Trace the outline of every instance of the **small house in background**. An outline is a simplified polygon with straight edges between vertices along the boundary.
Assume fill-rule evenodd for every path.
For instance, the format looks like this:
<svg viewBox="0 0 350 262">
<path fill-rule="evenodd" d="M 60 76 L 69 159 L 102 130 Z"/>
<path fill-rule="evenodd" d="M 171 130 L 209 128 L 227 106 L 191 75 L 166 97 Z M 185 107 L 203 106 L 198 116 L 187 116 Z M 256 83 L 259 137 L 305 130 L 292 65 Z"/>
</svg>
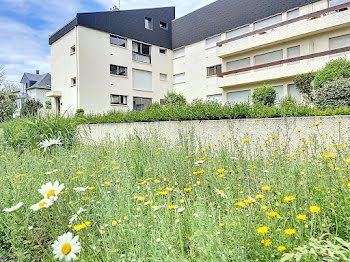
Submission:
<svg viewBox="0 0 350 262">
<path fill-rule="evenodd" d="M 20 82 L 22 85 L 21 90 L 19 90 L 17 100 L 17 109 L 15 113 L 15 117 L 19 115 L 22 105 L 26 99 L 30 98 L 39 101 L 45 106 L 46 101 L 51 101 L 51 99 L 45 95 L 51 90 L 51 74 L 47 73 L 41 75 L 38 69 L 35 74 L 29 73 L 24 73 L 22 78 Z"/>
</svg>

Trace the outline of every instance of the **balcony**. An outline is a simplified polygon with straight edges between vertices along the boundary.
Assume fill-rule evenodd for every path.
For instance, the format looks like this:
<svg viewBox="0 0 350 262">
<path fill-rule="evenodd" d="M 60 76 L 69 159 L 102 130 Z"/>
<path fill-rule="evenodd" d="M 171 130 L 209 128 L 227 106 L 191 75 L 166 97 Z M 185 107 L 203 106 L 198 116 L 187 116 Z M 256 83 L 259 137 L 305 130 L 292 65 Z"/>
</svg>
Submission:
<svg viewBox="0 0 350 262">
<path fill-rule="evenodd" d="M 216 74 L 218 75 L 217 86 L 221 88 L 236 86 L 244 84 L 266 82 L 281 79 L 286 79 L 291 78 L 299 74 L 306 73 L 319 70 L 321 68 L 330 60 L 340 57 L 349 56 L 350 46 L 345 47 L 298 57 L 276 61 L 274 62 L 239 69 Z"/>
<path fill-rule="evenodd" d="M 344 3 L 346 4 L 339 5 L 316 12 L 311 13 L 254 31 L 229 39 L 217 43 L 217 56 L 223 58 L 250 51 L 254 49 L 268 46 L 289 41 L 295 39 L 301 38 L 328 31 L 350 26 L 350 10 L 346 10 L 346 8 L 350 8 L 350 3 Z M 339 12 L 335 11 L 344 10 L 346 11 Z"/>
</svg>

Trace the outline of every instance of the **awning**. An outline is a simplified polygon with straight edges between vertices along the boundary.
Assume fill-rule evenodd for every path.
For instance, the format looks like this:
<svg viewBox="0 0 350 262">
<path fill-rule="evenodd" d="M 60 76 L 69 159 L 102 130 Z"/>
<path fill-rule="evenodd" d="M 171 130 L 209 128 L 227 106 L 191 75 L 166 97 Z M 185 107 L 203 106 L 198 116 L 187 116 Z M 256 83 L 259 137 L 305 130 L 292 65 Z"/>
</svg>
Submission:
<svg viewBox="0 0 350 262">
<path fill-rule="evenodd" d="M 61 97 L 62 96 L 62 92 L 60 91 L 49 91 L 51 92 L 47 92 L 46 95 L 48 97 Z"/>
</svg>

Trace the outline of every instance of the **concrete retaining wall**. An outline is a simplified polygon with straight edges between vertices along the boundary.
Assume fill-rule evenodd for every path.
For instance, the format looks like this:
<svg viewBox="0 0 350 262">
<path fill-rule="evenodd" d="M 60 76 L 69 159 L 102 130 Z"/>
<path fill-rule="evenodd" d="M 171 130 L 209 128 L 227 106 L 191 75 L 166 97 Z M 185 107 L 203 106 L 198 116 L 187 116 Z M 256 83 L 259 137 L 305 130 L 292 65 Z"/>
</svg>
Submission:
<svg viewBox="0 0 350 262">
<path fill-rule="evenodd" d="M 177 143 L 182 137 L 193 137 L 198 138 L 204 143 L 214 144 L 224 141 L 236 141 L 241 143 L 243 139 L 247 139 L 257 145 L 270 141 L 276 136 L 280 137 L 273 140 L 284 144 L 292 149 L 312 143 L 312 141 L 323 142 L 324 145 L 330 145 L 336 143 L 349 141 L 350 123 L 350 116 L 332 116 L 330 117 L 308 117 L 286 118 L 262 119 L 222 120 L 189 121 L 179 122 L 175 121 L 163 122 L 141 123 L 123 123 L 103 124 L 81 125 L 80 130 L 83 143 L 96 143 L 121 140 L 122 141 L 132 136 L 136 135 L 142 138 L 148 138 L 155 134 L 171 143 Z"/>
</svg>

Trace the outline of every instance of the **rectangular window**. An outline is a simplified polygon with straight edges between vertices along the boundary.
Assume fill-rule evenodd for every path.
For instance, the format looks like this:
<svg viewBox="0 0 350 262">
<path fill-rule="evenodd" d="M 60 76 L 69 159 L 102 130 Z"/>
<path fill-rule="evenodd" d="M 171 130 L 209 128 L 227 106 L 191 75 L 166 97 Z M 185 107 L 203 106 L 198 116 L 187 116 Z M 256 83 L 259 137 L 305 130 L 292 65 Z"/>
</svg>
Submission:
<svg viewBox="0 0 350 262">
<path fill-rule="evenodd" d="M 184 83 L 186 79 L 185 78 L 185 73 L 180 73 L 182 74 L 178 74 L 174 75 L 174 84 Z"/>
<path fill-rule="evenodd" d="M 147 105 L 151 104 L 152 103 L 152 99 L 150 98 L 134 97 L 133 98 L 133 109 L 136 111 L 143 111 Z"/>
<path fill-rule="evenodd" d="M 279 101 L 283 99 L 284 95 L 284 89 L 283 85 L 278 85 L 280 86 L 274 86 L 275 89 L 277 94 L 276 97 L 276 101 Z"/>
<path fill-rule="evenodd" d="M 119 95 L 111 95 L 110 98 L 111 102 L 109 102 L 113 105 L 127 105 L 128 101 L 127 103 L 127 96 Z"/>
<path fill-rule="evenodd" d="M 160 54 L 166 54 L 167 52 L 167 50 L 162 48 L 159 49 Z"/>
<path fill-rule="evenodd" d="M 132 44 L 133 56 L 133 60 L 136 61 L 147 63 L 151 64 L 151 45 L 149 45 L 133 41 Z"/>
<path fill-rule="evenodd" d="M 122 47 L 126 47 L 127 41 L 126 39 L 121 37 L 110 35 L 110 44 L 115 45 Z"/>
<path fill-rule="evenodd" d="M 227 98 L 228 102 L 233 103 L 242 103 L 249 102 L 250 100 L 251 94 L 251 90 L 247 90 L 243 91 L 231 92 L 227 93 Z"/>
<path fill-rule="evenodd" d="M 207 76 L 212 76 L 222 72 L 222 66 L 221 64 L 219 65 L 208 67 L 207 68 Z"/>
<path fill-rule="evenodd" d="M 115 75 L 123 76 L 127 76 L 127 67 L 120 66 L 114 65 L 111 64 L 110 67 L 110 74 Z"/>
<path fill-rule="evenodd" d="M 230 71 L 237 70 L 243 68 L 249 67 L 251 66 L 250 57 L 246 58 L 233 61 L 227 62 L 227 70 Z"/>
<path fill-rule="evenodd" d="M 152 72 L 142 70 L 134 69 L 133 70 L 133 89 L 137 90 L 146 91 L 152 91 Z"/>
<path fill-rule="evenodd" d="M 71 47 L 70 50 L 70 54 L 73 55 L 75 54 L 76 50 L 76 49 L 75 45 Z"/>
<path fill-rule="evenodd" d="M 220 41 L 221 41 L 221 35 L 213 37 L 212 38 L 206 39 L 206 47 L 207 49 L 212 47 L 216 46 L 216 43 Z"/>
<path fill-rule="evenodd" d="M 296 101 L 301 102 L 301 95 L 297 89 L 296 88 L 295 84 L 288 84 L 288 95 L 295 99 Z"/>
<path fill-rule="evenodd" d="M 288 60 L 290 58 L 295 58 L 300 56 L 300 46 L 297 46 L 293 47 L 287 48 L 287 56 Z"/>
<path fill-rule="evenodd" d="M 283 59 L 283 50 L 278 50 L 276 51 L 275 51 L 259 55 L 258 55 L 254 57 L 255 63 L 255 65 L 259 65 L 267 63 L 269 63 L 281 60 Z"/>
<path fill-rule="evenodd" d="M 152 18 L 148 17 L 145 17 L 145 28 L 149 30 L 153 30 L 153 22 Z"/>
<path fill-rule="evenodd" d="M 350 2 L 350 0 L 329 0 L 329 7 L 331 7 L 339 5 Z"/>
<path fill-rule="evenodd" d="M 167 74 L 160 73 L 160 80 L 162 81 L 166 81 L 167 79 Z"/>
<path fill-rule="evenodd" d="M 168 28 L 168 24 L 164 22 L 160 21 L 160 28 L 163 29 L 167 30 Z"/>
<path fill-rule="evenodd" d="M 213 95 L 208 95 L 207 98 L 208 101 L 214 101 L 220 103 L 222 103 L 222 94 L 217 94 Z"/>
<path fill-rule="evenodd" d="M 337 36 L 339 37 L 334 37 L 329 39 L 330 50 L 332 50 L 336 49 L 350 46 L 350 34 L 346 34 L 348 35 Z"/>
<path fill-rule="evenodd" d="M 279 15 L 275 16 L 274 16 L 263 20 L 258 22 L 254 23 L 254 30 L 256 30 L 272 25 L 277 23 L 282 22 L 282 14 Z"/>
<path fill-rule="evenodd" d="M 185 56 L 185 48 L 181 48 L 174 51 L 174 59 L 179 58 Z"/>
<path fill-rule="evenodd" d="M 72 77 L 74 78 L 71 78 L 71 84 L 72 88 L 74 86 L 76 86 L 76 77 Z"/>
<path fill-rule="evenodd" d="M 250 32 L 250 26 L 248 25 L 243 27 L 242 27 L 226 33 L 226 39 L 228 39 L 238 36 L 245 34 Z"/>
<path fill-rule="evenodd" d="M 287 18 L 288 20 L 299 17 L 299 9 L 297 9 L 287 12 Z"/>
</svg>

